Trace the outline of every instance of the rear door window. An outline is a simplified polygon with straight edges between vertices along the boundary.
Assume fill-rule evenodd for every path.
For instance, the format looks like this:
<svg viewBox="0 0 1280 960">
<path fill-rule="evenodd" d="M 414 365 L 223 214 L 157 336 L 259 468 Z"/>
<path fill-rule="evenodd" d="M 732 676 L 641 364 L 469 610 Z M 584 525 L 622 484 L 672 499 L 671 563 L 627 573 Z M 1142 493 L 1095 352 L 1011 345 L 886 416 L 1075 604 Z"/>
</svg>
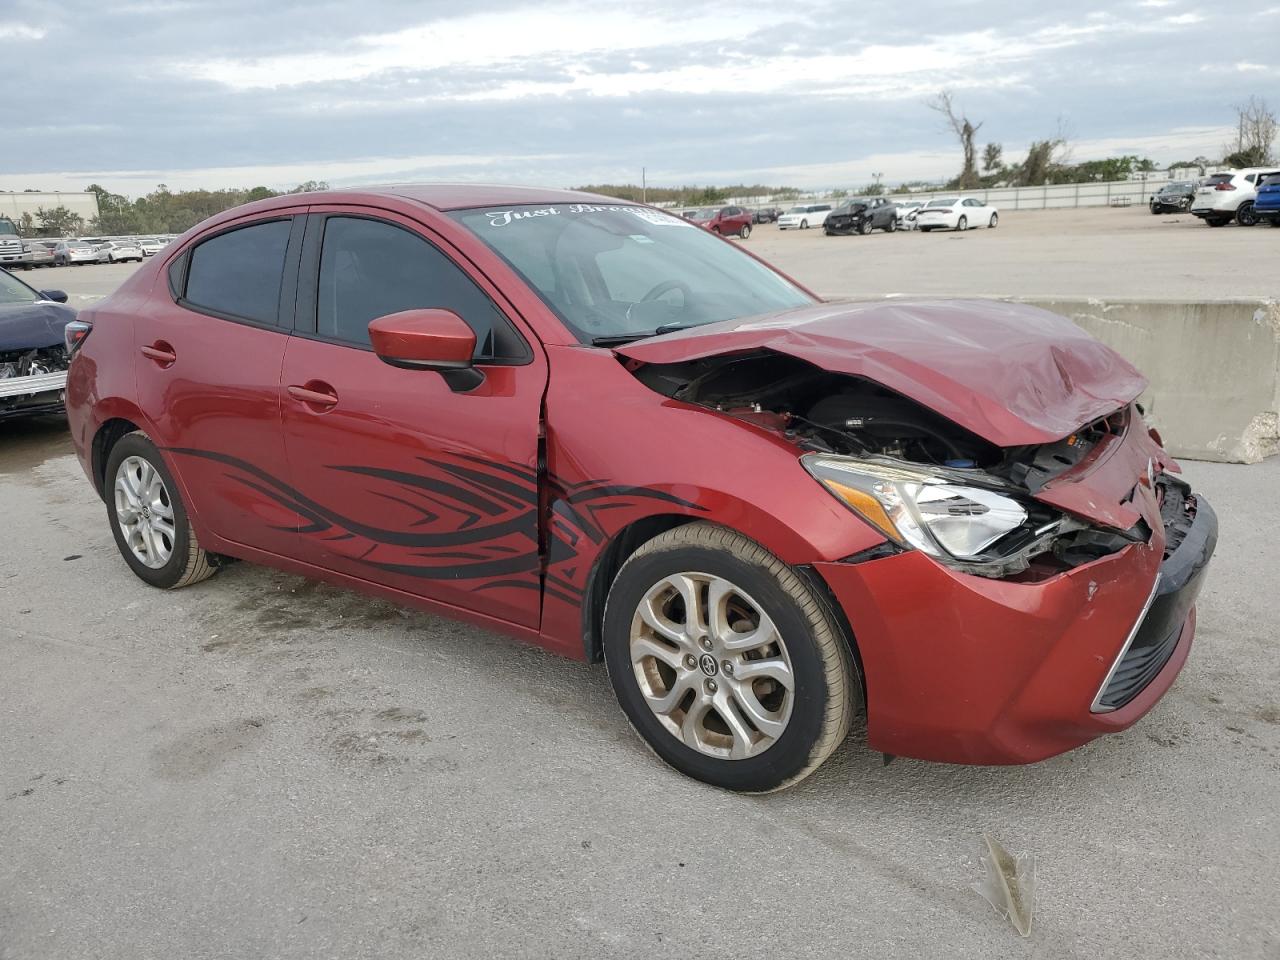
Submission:
<svg viewBox="0 0 1280 960">
<path fill-rule="evenodd" d="M 273 325 L 278 324 L 280 292 L 284 274 L 285 258 L 292 223 L 291 219 L 280 219 L 242 227 L 218 235 L 197 245 L 191 252 L 183 299 L 191 307 L 229 318 Z"/>
</svg>

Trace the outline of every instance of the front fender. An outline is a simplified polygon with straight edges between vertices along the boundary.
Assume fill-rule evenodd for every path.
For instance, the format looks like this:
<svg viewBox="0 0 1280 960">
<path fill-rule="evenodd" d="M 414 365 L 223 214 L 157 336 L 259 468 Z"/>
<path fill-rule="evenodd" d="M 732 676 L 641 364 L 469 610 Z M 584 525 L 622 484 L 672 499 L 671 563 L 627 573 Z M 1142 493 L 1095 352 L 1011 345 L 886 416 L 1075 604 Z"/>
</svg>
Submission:
<svg viewBox="0 0 1280 960">
<path fill-rule="evenodd" d="M 582 656 L 582 610 L 593 570 L 620 532 L 651 518 L 707 521 L 737 530 L 791 565 L 838 560 L 881 543 L 885 538 L 820 488 L 799 463 L 799 449 L 779 435 L 710 410 L 663 397 L 638 382 L 611 353 L 598 349 L 548 346 L 551 374 L 545 409 L 547 444 L 543 525 L 546 559 L 542 632 L 548 645 L 571 655 Z"/>
</svg>

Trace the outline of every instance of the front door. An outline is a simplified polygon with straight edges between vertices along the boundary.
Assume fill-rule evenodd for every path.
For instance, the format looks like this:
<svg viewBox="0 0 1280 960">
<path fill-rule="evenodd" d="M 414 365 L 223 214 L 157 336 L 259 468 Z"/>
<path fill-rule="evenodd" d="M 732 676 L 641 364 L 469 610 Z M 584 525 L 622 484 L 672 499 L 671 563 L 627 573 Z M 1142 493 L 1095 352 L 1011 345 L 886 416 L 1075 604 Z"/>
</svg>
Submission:
<svg viewBox="0 0 1280 960">
<path fill-rule="evenodd" d="M 190 507 L 204 528 L 226 540 L 277 553 L 287 553 L 296 540 L 299 517 L 289 503 L 281 422 L 280 371 L 291 324 L 296 268 L 287 267 L 290 252 L 301 248 L 302 217 L 274 211 L 269 219 L 242 222 L 198 239 L 178 256 L 156 282 L 170 285 L 170 299 L 151 298 L 134 316 L 135 372 L 138 403 L 150 422 L 151 439 L 162 449 L 186 491 Z"/>
<path fill-rule="evenodd" d="M 389 213 L 347 212 L 338 207 L 310 216 L 299 285 L 297 330 L 287 345 L 283 368 L 283 421 L 287 457 L 305 521 L 296 556 L 327 569 L 526 626 L 538 626 L 540 612 L 538 464 L 540 409 L 548 371 L 540 346 L 497 306 L 498 294 L 483 278 L 465 272 L 423 226 Z M 465 392 L 438 372 L 391 367 L 370 351 L 368 325 L 373 319 L 408 309 L 433 307 L 454 310 L 477 332 L 476 366 L 485 381 Z"/>
</svg>

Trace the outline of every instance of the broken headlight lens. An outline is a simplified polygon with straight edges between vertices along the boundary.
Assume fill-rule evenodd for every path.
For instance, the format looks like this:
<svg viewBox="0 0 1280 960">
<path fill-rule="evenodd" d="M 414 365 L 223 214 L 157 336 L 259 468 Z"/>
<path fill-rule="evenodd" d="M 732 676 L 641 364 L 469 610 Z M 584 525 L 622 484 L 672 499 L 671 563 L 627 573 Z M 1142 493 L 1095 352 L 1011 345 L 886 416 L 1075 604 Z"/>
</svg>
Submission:
<svg viewBox="0 0 1280 960">
<path fill-rule="evenodd" d="M 807 454 L 800 459 L 804 466 L 826 489 L 893 541 L 939 558 L 971 562 L 985 560 L 984 553 L 999 540 L 1028 523 L 1028 512 L 1018 501 L 994 490 L 961 483 L 946 475 L 912 467 L 873 463 L 838 456 Z"/>
</svg>

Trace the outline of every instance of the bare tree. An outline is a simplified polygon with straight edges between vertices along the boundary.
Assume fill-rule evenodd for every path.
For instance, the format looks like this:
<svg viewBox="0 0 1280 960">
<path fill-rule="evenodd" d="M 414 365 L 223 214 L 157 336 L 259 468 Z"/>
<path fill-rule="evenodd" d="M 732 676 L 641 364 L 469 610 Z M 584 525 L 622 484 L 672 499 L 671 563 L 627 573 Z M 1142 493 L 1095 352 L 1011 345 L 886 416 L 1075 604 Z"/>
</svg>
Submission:
<svg viewBox="0 0 1280 960">
<path fill-rule="evenodd" d="M 989 142 L 984 146 L 982 166 L 983 170 L 988 173 L 999 168 L 1002 164 L 1003 152 L 1002 144 L 995 142 Z"/>
<path fill-rule="evenodd" d="M 949 129 L 959 138 L 963 152 L 963 167 L 957 184 L 960 189 L 973 189 L 979 185 L 976 157 L 975 138 L 978 131 L 982 126 L 982 121 L 975 125 L 955 106 L 952 93 L 944 89 L 928 102 L 927 106 L 945 117 Z"/>
<path fill-rule="evenodd" d="M 1224 149 L 1224 163 L 1234 167 L 1243 167 L 1265 165 L 1271 162 L 1273 149 L 1278 127 L 1276 115 L 1268 108 L 1265 99 L 1251 95 L 1246 104 L 1236 106 L 1237 120 L 1237 137 L 1234 143 L 1228 143 Z"/>
</svg>

